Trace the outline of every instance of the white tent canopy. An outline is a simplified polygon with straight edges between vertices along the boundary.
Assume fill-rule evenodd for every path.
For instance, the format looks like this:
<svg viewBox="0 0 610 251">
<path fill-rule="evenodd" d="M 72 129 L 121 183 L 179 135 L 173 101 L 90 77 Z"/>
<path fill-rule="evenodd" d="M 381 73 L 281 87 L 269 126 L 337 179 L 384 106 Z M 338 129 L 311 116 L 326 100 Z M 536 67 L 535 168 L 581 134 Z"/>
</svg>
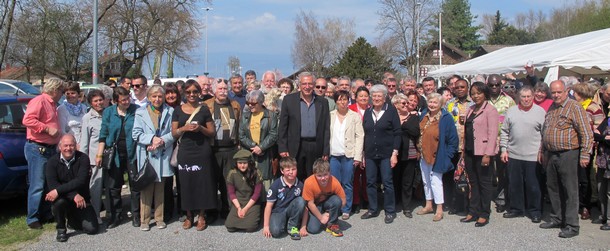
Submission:
<svg viewBox="0 0 610 251">
<path fill-rule="evenodd" d="M 567 70 L 577 74 L 586 76 L 599 75 L 606 75 L 610 74 L 610 28 L 573 36 L 537 43 L 503 48 L 485 55 L 460 63 L 430 72 L 428 75 L 434 77 L 449 76 L 454 74 L 461 75 L 494 74 L 498 74 L 524 71 L 524 67 L 528 61 L 532 61 L 536 70 L 541 71 L 546 68 Z"/>
</svg>

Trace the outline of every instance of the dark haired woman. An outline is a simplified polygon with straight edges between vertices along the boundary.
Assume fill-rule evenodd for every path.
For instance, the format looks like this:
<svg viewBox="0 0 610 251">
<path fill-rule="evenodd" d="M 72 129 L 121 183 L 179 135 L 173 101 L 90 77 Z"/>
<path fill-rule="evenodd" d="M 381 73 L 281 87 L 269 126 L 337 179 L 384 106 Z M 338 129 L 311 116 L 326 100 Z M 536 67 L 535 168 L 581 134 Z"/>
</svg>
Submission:
<svg viewBox="0 0 610 251">
<path fill-rule="evenodd" d="M 82 104 L 80 100 L 81 96 L 81 91 L 78 83 L 73 81 L 68 82 L 64 91 L 65 99 L 61 105 L 57 107 L 57 114 L 59 119 L 60 131 L 61 134 L 71 134 L 75 136 L 78 145 L 80 145 L 81 135 L 81 126 L 83 117 L 87 111 L 86 105 Z"/>
<path fill-rule="evenodd" d="M 470 89 L 470 96 L 475 104 L 469 107 L 465 117 L 464 156 L 466 173 L 468 174 L 471 192 L 468 214 L 461 222 L 471 222 L 476 221 L 475 227 L 481 227 L 488 224 L 491 210 L 490 206 L 492 195 L 492 186 L 493 168 L 490 166 L 491 160 L 497 153 L 497 142 L 499 115 L 494 106 L 489 102 L 490 96 L 490 90 L 488 86 L 481 82 L 474 82 Z"/>
<path fill-rule="evenodd" d="M 253 232 L 258 229 L 260 218 L 260 204 L 258 203 L 262 188 L 262 176 L 256 167 L 255 162 L 253 161 L 251 152 L 243 149 L 237 152 L 233 157 L 237 167 L 228 173 L 226 180 L 228 195 L 232 206 L 225 222 L 225 226 L 229 232 L 233 232 L 241 230 L 248 232 Z"/>
</svg>

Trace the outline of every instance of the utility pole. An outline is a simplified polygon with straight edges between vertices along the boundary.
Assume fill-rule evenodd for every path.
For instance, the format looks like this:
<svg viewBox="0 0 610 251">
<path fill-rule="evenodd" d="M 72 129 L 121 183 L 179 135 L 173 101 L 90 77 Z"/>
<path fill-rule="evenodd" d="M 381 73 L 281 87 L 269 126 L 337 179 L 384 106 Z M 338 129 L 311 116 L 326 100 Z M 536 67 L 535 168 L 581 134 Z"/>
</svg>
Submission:
<svg viewBox="0 0 610 251">
<path fill-rule="evenodd" d="M 206 8 L 202 8 L 206 11 L 205 14 L 205 28 L 204 26 L 205 32 L 205 68 L 204 75 L 206 75 L 206 77 L 209 73 L 208 68 L 208 12 L 213 9 L 210 7 L 204 7 Z"/>
<path fill-rule="evenodd" d="M 416 13 L 417 25 L 416 36 L 417 34 L 416 41 L 416 69 L 415 71 L 417 75 L 416 79 L 418 84 L 419 83 L 420 83 L 420 37 L 420 17 L 421 3 L 417 1 L 416 6 Z"/>
<path fill-rule="evenodd" d="M 98 0 L 94 0 L 93 13 L 93 52 L 92 73 L 92 83 L 94 84 L 98 84 L 99 75 L 98 74 L 98 20 Z"/>
</svg>

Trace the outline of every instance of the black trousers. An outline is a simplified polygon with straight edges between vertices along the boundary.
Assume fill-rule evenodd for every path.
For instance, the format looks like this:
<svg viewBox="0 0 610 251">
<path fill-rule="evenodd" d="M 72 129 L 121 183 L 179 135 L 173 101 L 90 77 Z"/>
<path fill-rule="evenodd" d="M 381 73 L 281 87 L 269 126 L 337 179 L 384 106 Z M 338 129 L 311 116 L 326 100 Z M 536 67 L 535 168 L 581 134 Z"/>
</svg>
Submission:
<svg viewBox="0 0 610 251">
<path fill-rule="evenodd" d="M 610 200 L 610 179 L 605 177 L 605 172 L 608 171 L 604 168 L 598 168 L 596 176 L 598 191 L 598 196 L 601 207 L 600 209 L 601 213 L 601 219 L 607 222 L 609 215 L 610 211 L 608 207 L 608 203 Z"/>
<path fill-rule="evenodd" d="M 85 208 L 77 208 L 74 201 L 65 197 L 59 197 L 53 202 L 52 211 L 56 221 L 56 229 L 66 230 L 66 220 L 73 229 L 80 230 L 88 234 L 94 234 L 98 232 L 99 226 L 93 207 L 88 202 Z"/>
<path fill-rule="evenodd" d="M 509 158 L 507 169 L 509 177 L 509 193 L 511 197 L 510 212 L 521 214 L 526 214 L 531 217 L 541 217 L 542 211 L 542 196 L 538 177 L 537 162 L 535 161 L 528 161 Z"/>
<path fill-rule="evenodd" d="M 579 163 L 577 163 L 578 183 L 579 205 L 579 211 L 585 208 L 590 210 L 591 206 L 592 186 L 590 181 L 590 177 L 591 169 L 593 165 L 595 155 L 593 154 L 589 157 L 590 161 L 586 168 L 582 168 Z"/>
<path fill-rule="evenodd" d="M 458 191 L 454 180 L 454 176 L 455 170 L 451 170 L 451 171 L 444 173 L 442 178 L 443 180 L 443 187 L 445 206 L 456 213 L 461 212 L 466 212 L 468 203 L 467 195 Z M 453 165 L 457 168 L 458 161 L 461 157 L 461 153 L 458 151 L 452 159 Z"/>
<path fill-rule="evenodd" d="M 411 208 L 409 206 L 412 200 L 413 191 L 417 182 L 418 178 L 421 179 L 421 175 L 419 173 L 419 161 L 416 159 L 410 159 L 405 161 L 399 161 L 397 165 L 393 169 L 393 180 L 396 202 L 396 207 L 400 208 L 404 211 L 411 211 Z"/>
<path fill-rule="evenodd" d="M 558 223 L 574 231 L 579 231 L 578 202 L 578 181 L 577 172 L 579 161 L 579 149 L 559 152 L 545 152 L 547 180 L 547 186 L 552 208 L 550 216 L 552 222 Z"/>
<path fill-rule="evenodd" d="M 113 221 L 119 217 L 122 213 L 121 189 L 124 182 L 123 175 L 123 171 L 116 167 L 112 167 L 112 168 L 104 170 L 103 179 L 103 184 L 105 188 L 104 193 L 105 197 L 104 202 L 106 210 L 106 218 Z"/>
<path fill-rule="evenodd" d="M 496 190 L 493 197 L 495 203 L 499 206 L 503 206 L 506 208 L 510 208 L 510 197 L 508 191 L 509 182 L 510 178 L 507 171 L 507 164 L 501 161 L 499 154 L 495 156 L 490 158 L 490 167 L 495 167 L 495 177 L 497 180 L 497 185 Z"/>
<path fill-rule="evenodd" d="M 226 182 L 226 178 L 230 169 L 234 168 L 235 164 L 233 160 L 233 155 L 237 152 L 237 148 L 233 147 L 231 148 L 214 148 L 213 150 L 216 163 L 214 175 L 216 176 L 217 188 L 220 192 L 221 207 L 221 211 L 228 213 L 229 211 L 229 202 L 227 194 Z"/>
<path fill-rule="evenodd" d="M 316 142 L 307 140 L 300 140 L 300 150 L 297 154 L 296 158 L 297 164 L 297 176 L 299 180 L 303 181 L 312 174 L 313 170 L 313 164 L 317 158 L 323 157 L 317 155 Z"/>
<path fill-rule="evenodd" d="M 174 199 L 173 185 L 174 183 L 174 177 L 168 177 L 165 179 L 164 188 L 164 218 L 165 222 L 169 222 L 173 217 L 174 207 L 175 206 Z"/>
<path fill-rule="evenodd" d="M 469 151 L 466 151 L 465 156 L 465 167 L 469 180 L 471 188 L 471 196 L 469 202 L 469 214 L 473 216 L 482 218 L 489 219 L 491 210 L 492 187 L 493 167 L 489 166 L 481 166 L 482 156 L 475 156 L 473 152 Z M 493 155 L 489 157 L 493 160 Z"/>
</svg>

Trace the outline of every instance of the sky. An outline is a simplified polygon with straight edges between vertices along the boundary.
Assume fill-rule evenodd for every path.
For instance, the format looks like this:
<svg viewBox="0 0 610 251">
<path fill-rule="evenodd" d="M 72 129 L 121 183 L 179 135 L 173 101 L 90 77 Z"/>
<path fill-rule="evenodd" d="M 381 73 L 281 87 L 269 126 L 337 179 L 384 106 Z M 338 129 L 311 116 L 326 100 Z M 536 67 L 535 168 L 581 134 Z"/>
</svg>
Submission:
<svg viewBox="0 0 610 251">
<path fill-rule="evenodd" d="M 380 4 L 374 0 L 223 0 L 213 1 L 211 5 L 201 4 L 199 14 L 203 23 L 205 23 L 205 12 L 204 7 L 208 6 L 212 8 L 208 13 L 208 71 L 211 76 L 228 78 L 229 74 L 227 64 L 229 56 L 237 56 L 240 60 L 243 75 L 247 70 L 251 69 L 257 72 L 259 78 L 265 70 L 279 69 L 284 76 L 292 74 L 295 70 L 291 57 L 291 48 L 293 43 L 295 15 L 301 10 L 312 12 L 321 19 L 329 17 L 353 18 L 355 22 L 356 37 L 362 36 L 373 45 L 379 35 L 376 29 L 379 18 L 376 12 L 380 8 Z M 495 14 L 496 10 L 500 10 L 502 16 L 510 23 L 516 14 L 530 10 L 547 12 L 552 9 L 560 7 L 575 1 L 561 0 L 470 0 L 472 13 L 480 17 L 484 14 Z M 179 61 L 175 63 L 174 71 L 175 77 L 184 77 L 191 74 L 201 75 L 205 70 L 205 40 L 202 29 L 199 46 L 191 49 L 192 57 L 196 62 L 187 64 Z"/>
</svg>

